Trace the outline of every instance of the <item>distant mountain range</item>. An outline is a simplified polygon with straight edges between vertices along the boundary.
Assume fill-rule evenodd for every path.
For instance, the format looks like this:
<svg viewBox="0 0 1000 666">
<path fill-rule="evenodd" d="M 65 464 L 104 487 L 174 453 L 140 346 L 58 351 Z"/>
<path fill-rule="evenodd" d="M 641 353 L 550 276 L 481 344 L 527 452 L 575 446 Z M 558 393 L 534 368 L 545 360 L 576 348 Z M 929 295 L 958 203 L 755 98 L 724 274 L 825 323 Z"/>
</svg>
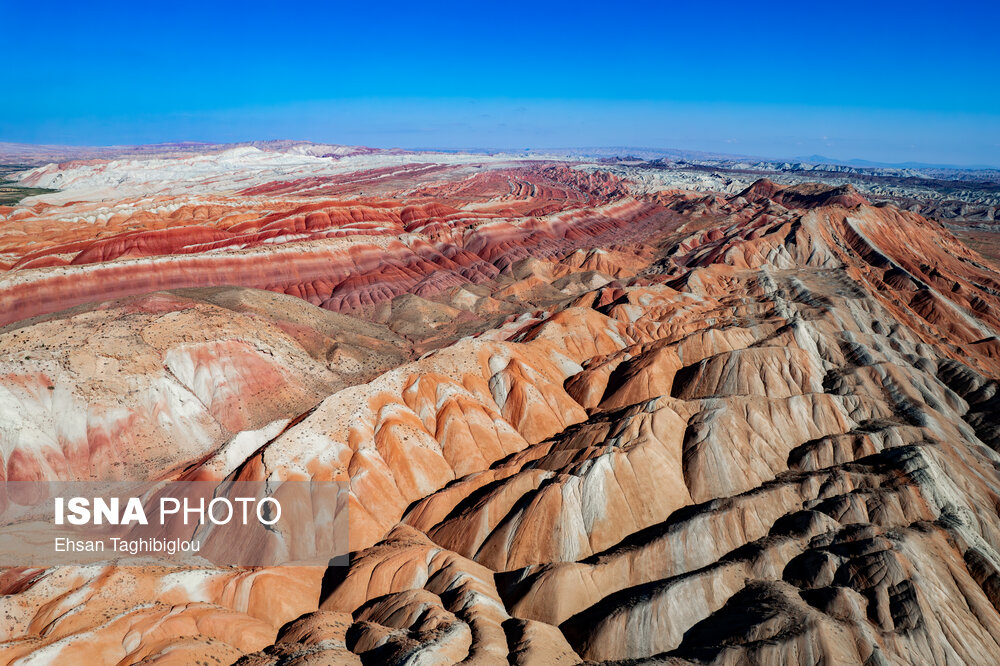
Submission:
<svg viewBox="0 0 1000 666">
<path fill-rule="evenodd" d="M 856 159 L 842 160 L 814 154 L 815 155 L 794 157 L 792 161 L 841 165 L 860 167 L 915 169 L 947 169 L 970 170 L 981 170 L 985 169 L 1000 170 L 997 166 L 985 165 L 959 165 L 936 163 L 911 162 L 894 163 Z"/>
<path fill-rule="evenodd" d="M 411 150 L 373 148 L 361 146 L 340 145 L 291 140 L 226 143 L 181 142 L 142 145 L 80 146 L 45 145 L 0 142 L 0 161 L 36 164 L 74 159 L 112 159 L 122 157 L 159 156 L 176 156 L 194 153 L 218 152 L 232 148 L 250 146 L 266 150 L 318 156 L 343 157 L 356 154 L 422 152 L 544 155 L 549 156 L 597 158 L 634 158 L 644 160 L 664 159 L 698 161 L 750 161 L 776 163 L 794 163 L 825 164 L 864 168 L 983 170 L 1000 170 L 997 166 L 979 165 L 959 165 L 913 162 L 894 163 L 857 159 L 838 159 L 816 154 L 789 158 L 780 158 L 679 149 L 625 146 L 505 149 L 476 147 L 468 147 L 459 149 L 421 148 Z"/>
</svg>

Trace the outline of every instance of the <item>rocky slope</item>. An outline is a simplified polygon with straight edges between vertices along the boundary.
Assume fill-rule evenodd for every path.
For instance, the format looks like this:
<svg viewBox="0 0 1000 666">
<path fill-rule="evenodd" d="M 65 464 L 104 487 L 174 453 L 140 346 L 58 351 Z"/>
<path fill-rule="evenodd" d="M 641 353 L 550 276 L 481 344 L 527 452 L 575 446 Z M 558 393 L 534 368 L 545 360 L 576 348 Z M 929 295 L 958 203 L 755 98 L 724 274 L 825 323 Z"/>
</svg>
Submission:
<svg viewBox="0 0 1000 666">
<path fill-rule="evenodd" d="M 736 193 L 763 177 L 787 185 L 819 182 L 832 187 L 853 186 L 873 202 L 884 202 L 934 219 L 974 224 L 995 224 L 1000 217 L 1000 170 L 994 169 L 852 167 L 832 164 L 773 162 L 721 158 L 713 159 L 670 159 L 661 158 L 642 163 L 634 160 L 630 163 L 595 165 L 587 168 L 605 169 L 617 175 L 640 182 L 644 189 L 667 189 L 682 188 L 702 191 Z"/>
<path fill-rule="evenodd" d="M 0 576 L 0 660 L 11 662 L 316 664 L 449 663 L 991 663 L 1000 645 L 1000 404 L 1000 273 L 938 223 L 889 205 L 872 205 L 857 189 L 761 182 L 731 194 L 645 188 L 642 181 L 548 163 L 476 162 L 427 163 L 238 186 L 232 174 L 220 185 L 117 202 L 37 203 L 11 211 L 0 230 L 8 268 L 0 279 L 7 328 L 0 329 L 0 415 L 4 478 L 337 479 L 350 486 L 350 566 L 332 568 L 160 570 L 103 566 L 5 570 Z"/>
</svg>

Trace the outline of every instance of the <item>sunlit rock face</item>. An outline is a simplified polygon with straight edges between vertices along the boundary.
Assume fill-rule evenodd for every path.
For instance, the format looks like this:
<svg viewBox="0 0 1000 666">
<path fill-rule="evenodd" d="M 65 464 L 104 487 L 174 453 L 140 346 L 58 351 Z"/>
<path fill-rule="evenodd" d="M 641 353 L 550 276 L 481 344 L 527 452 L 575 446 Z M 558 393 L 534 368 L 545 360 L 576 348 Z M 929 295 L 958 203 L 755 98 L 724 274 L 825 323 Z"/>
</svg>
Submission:
<svg viewBox="0 0 1000 666">
<path fill-rule="evenodd" d="M 570 162 L 522 162 L 503 157 L 369 154 L 330 158 L 242 149 L 238 153 L 47 166 L 22 177 L 27 183 L 64 189 L 7 211 L 0 227 L 4 327 L 0 331 L 0 432 L 4 479 L 338 480 L 349 487 L 351 560 L 348 567 L 171 570 L 102 566 L 7 570 L 0 573 L 0 659 L 15 663 L 341 664 L 654 662 L 659 663 L 993 663 L 1000 638 L 1000 398 L 1000 275 L 937 222 L 888 206 L 872 206 L 852 188 L 760 183 L 731 195 L 657 189 Z M 109 183 L 130 182 L 117 200 Z"/>
</svg>

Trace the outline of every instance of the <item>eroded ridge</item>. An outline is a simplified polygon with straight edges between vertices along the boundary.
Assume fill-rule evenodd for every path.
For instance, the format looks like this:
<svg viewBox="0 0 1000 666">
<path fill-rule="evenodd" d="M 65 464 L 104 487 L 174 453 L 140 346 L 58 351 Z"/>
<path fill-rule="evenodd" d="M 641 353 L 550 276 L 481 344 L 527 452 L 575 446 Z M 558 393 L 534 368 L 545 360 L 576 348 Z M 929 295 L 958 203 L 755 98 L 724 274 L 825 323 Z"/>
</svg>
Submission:
<svg viewBox="0 0 1000 666">
<path fill-rule="evenodd" d="M 991 663 L 1000 646 L 1000 431 L 998 413 L 1000 278 L 995 268 L 935 222 L 888 205 L 872 206 L 853 189 L 759 182 L 735 195 L 643 190 L 642 184 L 567 164 L 441 164 L 392 156 L 404 164 L 366 164 L 363 170 L 249 184 L 199 220 L 210 249 L 194 243 L 190 225 L 149 214 L 154 231 L 123 231 L 139 214 L 108 236 L 11 256 L 3 293 L 54 289 L 52 279 L 102 270 L 131 270 L 145 292 L 143 266 L 201 261 L 195 283 L 156 284 L 173 290 L 133 295 L 40 316 L 14 297 L 17 322 L 0 331 L 0 407 L 5 479 L 58 478 L 312 479 L 341 481 L 350 487 L 351 563 L 347 568 L 210 569 L 182 572 L 108 567 L 8 570 L 0 576 L 1 656 L 11 661 L 104 659 L 110 663 L 189 663 L 196 658 L 243 664 L 411 663 Z M 51 214 L 40 202 L 8 216 L 14 227 Z M 225 263 L 232 286 L 209 288 L 199 280 L 219 269 Z M 269 224 L 297 240 L 267 242 Z M 278 282 L 264 262 L 300 281 Z"/>
</svg>

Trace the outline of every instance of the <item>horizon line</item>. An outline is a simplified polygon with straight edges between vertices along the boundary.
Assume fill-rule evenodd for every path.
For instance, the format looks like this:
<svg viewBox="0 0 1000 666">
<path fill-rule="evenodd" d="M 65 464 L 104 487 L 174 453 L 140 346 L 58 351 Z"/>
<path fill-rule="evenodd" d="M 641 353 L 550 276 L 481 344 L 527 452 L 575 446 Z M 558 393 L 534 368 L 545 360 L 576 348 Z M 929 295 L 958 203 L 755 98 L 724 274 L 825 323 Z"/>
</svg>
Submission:
<svg viewBox="0 0 1000 666">
<path fill-rule="evenodd" d="M 968 171 L 983 170 L 1000 171 L 1000 164 L 964 164 L 915 161 L 895 162 L 858 158 L 835 158 L 816 154 L 808 156 L 770 156 L 736 153 L 725 153 L 700 149 L 669 147 L 625 145 L 593 145 L 526 147 L 465 146 L 457 148 L 448 148 L 437 146 L 418 146 L 410 147 L 354 143 L 337 143 L 307 139 L 280 138 L 276 139 L 249 139 L 241 141 L 226 141 L 182 140 L 147 143 L 44 143 L 0 140 L 0 146 L 18 146 L 44 148 L 102 149 L 183 146 L 237 146 L 256 143 L 284 143 L 366 148 L 387 151 L 458 153 L 474 154 L 479 153 L 506 154 L 580 151 L 582 157 L 630 157 L 625 151 L 640 151 L 678 154 L 683 159 L 702 159 L 711 161 L 748 160 L 819 165 L 826 164 L 866 169 L 879 168 L 910 169 L 948 169 Z M 587 155 L 585 151 L 611 151 L 608 155 Z M 650 159 L 632 155 L 644 160 Z"/>
</svg>

